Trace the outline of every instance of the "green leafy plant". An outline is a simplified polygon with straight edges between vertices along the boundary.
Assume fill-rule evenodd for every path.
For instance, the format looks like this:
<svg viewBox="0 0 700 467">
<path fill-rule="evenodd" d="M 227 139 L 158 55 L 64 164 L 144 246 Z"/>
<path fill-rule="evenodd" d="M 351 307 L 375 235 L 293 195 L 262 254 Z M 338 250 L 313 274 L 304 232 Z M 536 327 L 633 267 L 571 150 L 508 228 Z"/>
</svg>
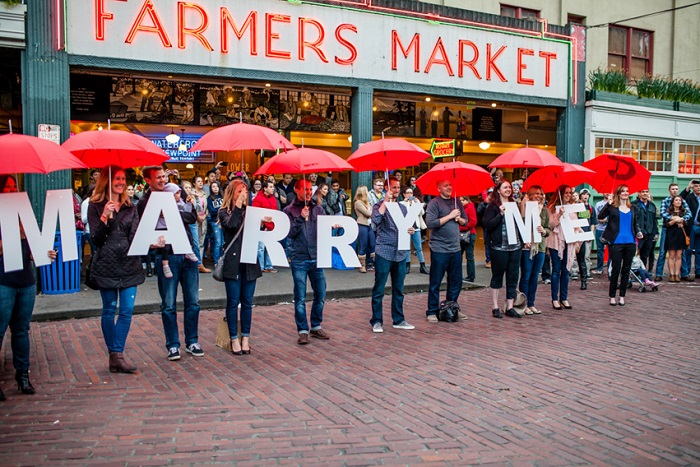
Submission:
<svg viewBox="0 0 700 467">
<path fill-rule="evenodd" d="M 681 79 L 672 80 L 667 77 L 658 77 L 644 76 L 636 80 L 637 95 L 640 97 L 697 104 L 700 103 L 700 86 L 688 79 L 685 80 Z"/>
<path fill-rule="evenodd" d="M 622 71 L 614 69 L 606 70 L 598 69 L 592 71 L 589 75 L 589 83 L 592 90 L 606 91 L 609 92 L 625 94 L 629 94 L 628 82 L 626 74 Z"/>
<path fill-rule="evenodd" d="M 13 6 L 18 5 L 23 3 L 22 0 L 0 0 L 0 2 L 9 6 Z"/>
</svg>

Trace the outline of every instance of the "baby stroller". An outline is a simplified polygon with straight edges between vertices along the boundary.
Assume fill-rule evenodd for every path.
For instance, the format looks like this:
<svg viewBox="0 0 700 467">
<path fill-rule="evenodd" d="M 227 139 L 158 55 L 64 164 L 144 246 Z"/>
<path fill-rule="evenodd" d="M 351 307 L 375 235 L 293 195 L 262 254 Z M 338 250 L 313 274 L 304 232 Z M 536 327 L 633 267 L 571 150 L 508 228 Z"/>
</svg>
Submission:
<svg viewBox="0 0 700 467">
<path fill-rule="evenodd" d="M 633 259 L 632 269 L 631 267 L 628 283 L 628 288 L 633 288 L 637 283 L 639 292 L 645 293 L 650 290 L 654 292 L 658 291 L 659 285 L 651 279 L 651 277 L 647 271 L 643 267 L 640 260 L 638 264 Z M 612 265 L 608 264 L 608 281 L 612 272 Z M 642 277 L 644 276 L 648 276 L 644 279 Z"/>
</svg>

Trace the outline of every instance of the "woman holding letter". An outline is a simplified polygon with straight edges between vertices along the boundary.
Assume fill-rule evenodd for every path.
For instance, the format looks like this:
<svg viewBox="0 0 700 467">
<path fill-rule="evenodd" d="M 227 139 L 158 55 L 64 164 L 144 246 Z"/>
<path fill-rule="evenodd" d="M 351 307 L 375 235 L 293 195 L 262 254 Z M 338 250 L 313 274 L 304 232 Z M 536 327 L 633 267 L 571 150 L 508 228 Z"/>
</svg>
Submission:
<svg viewBox="0 0 700 467">
<path fill-rule="evenodd" d="M 553 308 L 557 310 L 573 308 L 568 301 L 568 290 L 571 268 L 573 264 L 579 244 L 578 242 L 567 243 L 562 230 L 561 219 L 564 214 L 564 205 L 572 204 L 573 189 L 569 186 L 562 185 L 552 194 L 548 205 L 549 225 L 552 233 L 545 239 L 552 263 L 551 282 L 551 295 Z M 572 219 L 578 218 L 574 212 L 568 216 Z"/>
</svg>

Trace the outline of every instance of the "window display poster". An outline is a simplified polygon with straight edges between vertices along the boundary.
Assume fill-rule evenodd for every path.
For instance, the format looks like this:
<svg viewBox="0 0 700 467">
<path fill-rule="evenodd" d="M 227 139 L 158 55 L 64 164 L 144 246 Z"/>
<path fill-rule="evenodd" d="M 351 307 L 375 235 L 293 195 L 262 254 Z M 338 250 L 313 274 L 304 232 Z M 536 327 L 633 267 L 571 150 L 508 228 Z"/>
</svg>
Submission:
<svg viewBox="0 0 700 467">
<path fill-rule="evenodd" d="M 266 88 L 255 88 L 247 86 L 241 86 L 217 84 L 201 84 L 199 105 L 200 111 L 199 124 L 206 126 L 220 126 L 240 122 L 259 125 L 274 129 L 279 127 L 279 91 Z"/>
<path fill-rule="evenodd" d="M 96 76 L 74 73 L 70 75 L 70 111 L 71 119 L 77 120 L 96 121 L 106 121 L 108 117 L 110 108 L 110 103 L 109 94 L 111 86 L 111 78 L 107 76 Z"/>
<path fill-rule="evenodd" d="M 113 122 L 172 124 L 182 125 L 195 124 L 195 96 L 197 89 L 195 83 L 179 82 L 167 80 L 156 80 L 144 78 L 113 77 L 110 98 L 109 116 Z"/>
<path fill-rule="evenodd" d="M 475 108 L 473 111 L 473 140 L 480 140 L 496 142 L 501 142 L 502 120 L 502 110 L 496 109 Z"/>
<path fill-rule="evenodd" d="M 473 102 L 468 101 L 464 104 L 444 103 L 436 103 L 422 102 L 415 105 L 415 136 L 419 137 L 461 139 L 472 139 L 471 135 Z"/>
<path fill-rule="evenodd" d="M 299 131 L 317 131 L 333 133 L 350 133 L 350 95 L 343 95 L 303 91 L 281 90 L 280 95 L 280 129 Z"/>
</svg>

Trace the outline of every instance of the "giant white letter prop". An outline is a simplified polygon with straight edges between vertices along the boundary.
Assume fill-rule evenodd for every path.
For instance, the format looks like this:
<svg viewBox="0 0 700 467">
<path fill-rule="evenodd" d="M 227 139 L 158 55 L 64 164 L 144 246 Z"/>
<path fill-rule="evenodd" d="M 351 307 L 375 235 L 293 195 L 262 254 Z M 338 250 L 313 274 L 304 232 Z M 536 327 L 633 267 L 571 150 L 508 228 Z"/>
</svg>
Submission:
<svg viewBox="0 0 700 467">
<path fill-rule="evenodd" d="M 505 212 L 506 228 L 509 244 L 516 244 L 516 235 L 515 230 L 516 226 L 520 233 L 523 243 L 529 243 L 533 242 L 538 243 L 541 241 L 541 234 L 537 231 L 537 227 L 541 225 L 539 214 L 538 203 L 534 201 L 528 201 L 526 205 L 525 217 L 524 222 L 521 217 L 519 209 L 515 202 L 511 202 L 505 203 L 506 208 Z"/>
<path fill-rule="evenodd" d="M 350 244 L 356 240 L 358 233 L 358 227 L 356 221 L 350 217 L 344 216 L 318 216 L 317 247 L 317 267 L 324 268 L 328 268 L 332 267 L 332 247 L 336 247 L 345 265 L 349 267 L 361 267 L 355 251 Z M 332 237 L 332 230 L 334 225 L 340 225 L 345 230 L 341 236 Z"/>
<path fill-rule="evenodd" d="M 290 228 L 290 222 L 288 217 L 284 212 L 263 208 L 249 206 L 246 208 L 245 223 L 242 242 L 241 262 L 251 264 L 255 264 L 257 261 L 258 242 L 263 242 L 273 265 L 287 267 L 289 266 L 284 249 L 279 242 L 287 236 Z M 270 216 L 274 225 L 273 230 L 265 231 L 260 230 L 261 223 L 263 218 Z"/>
<path fill-rule="evenodd" d="M 152 192 L 129 250 L 128 256 L 142 256 L 147 254 L 151 244 L 157 244 L 159 236 L 164 236 L 167 244 L 171 244 L 174 254 L 189 254 L 193 252 L 175 200 L 173 194 L 162 192 Z M 166 225 L 166 230 L 156 230 L 157 222 L 162 212 Z"/>
<path fill-rule="evenodd" d="M 401 251 L 410 250 L 410 241 L 411 237 L 408 233 L 408 229 L 415 224 L 422 208 L 422 203 L 413 203 L 408 210 L 406 217 L 404 218 L 398 203 L 385 203 L 388 212 L 398 229 L 398 242 L 397 249 Z"/>
<path fill-rule="evenodd" d="M 592 230 L 587 232 L 583 231 L 576 232 L 574 228 L 588 226 L 588 219 L 584 218 L 578 218 L 572 219 L 570 214 L 581 212 L 586 210 L 585 205 L 580 203 L 556 207 L 559 209 L 563 209 L 564 213 L 560 219 L 562 229 L 566 243 L 582 242 L 594 239 L 594 231 Z"/>
<path fill-rule="evenodd" d="M 0 194 L 0 231 L 2 235 L 4 267 L 6 272 L 23 269 L 23 264 L 21 250 L 20 231 L 18 219 L 21 220 L 36 266 L 45 266 L 52 263 L 46 252 L 54 248 L 54 241 L 56 230 L 56 221 L 58 220 L 62 240 L 61 244 L 63 261 L 72 261 L 78 259 L 78 254 L 72 196 L 71 190 L 51 190 L 46 193 L 46 200 L 42 227 L 43 231 L 39 230 L 33 211 L 26 192 Z"/>
</svg>

